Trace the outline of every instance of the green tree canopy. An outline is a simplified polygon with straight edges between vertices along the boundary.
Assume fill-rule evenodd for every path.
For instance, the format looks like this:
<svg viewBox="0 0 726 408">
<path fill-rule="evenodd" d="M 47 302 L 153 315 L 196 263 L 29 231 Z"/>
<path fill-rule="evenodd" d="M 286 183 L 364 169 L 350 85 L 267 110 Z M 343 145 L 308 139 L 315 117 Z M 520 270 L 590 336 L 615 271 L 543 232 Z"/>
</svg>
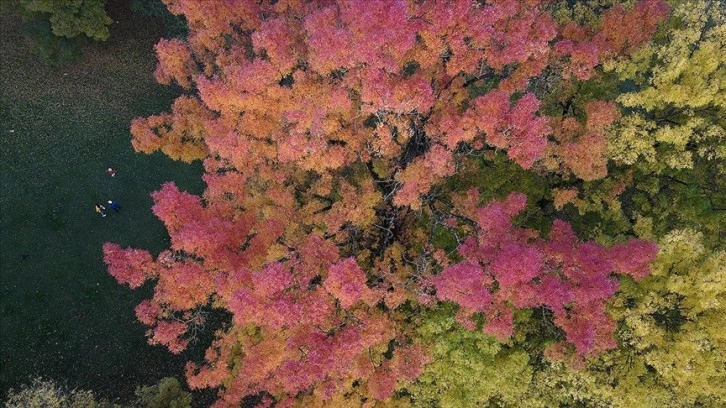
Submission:
<svg viewBox="0 0 726 408">
<path fill-rule="evenodd" d="M 37 13 L 48 13 L 53 34 L 63 37 L 72 38 L 82 35 L 98 41 L 106 41 L 110 35 L 108 27 L 113 21 L 107 14 L 105 10 L 105 0 L 20 0 L 20 6 L 28 12 Z"/>
</svg>

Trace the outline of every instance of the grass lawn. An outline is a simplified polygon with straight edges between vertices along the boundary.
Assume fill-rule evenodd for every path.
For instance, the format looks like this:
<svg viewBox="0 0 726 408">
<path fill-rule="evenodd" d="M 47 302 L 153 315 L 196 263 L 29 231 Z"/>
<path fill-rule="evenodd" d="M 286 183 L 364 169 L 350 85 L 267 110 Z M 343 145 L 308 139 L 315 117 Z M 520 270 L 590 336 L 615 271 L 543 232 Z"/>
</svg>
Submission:
<svg viewBox="0 0 726 408">
<path fill-rule="evenodd" d="M 153 46 L 163 29 L 126 11 L 109 11 L 116 21 L 111 28 L 111 37 L 106 43 L 89 45 L 80 61 L 53 69 L 39 63 L 27 50 L 18 19 L 1 10 L 0 65 L 0 379 L 0 397 L 34 376 L 44 376 L 112 398 L 128 398 L 137 385 L 154 383 L 163 376 L 182 377 L 184 356 L 175 357 L 163 348 L 147 346 L 142 325 L 134 317 L 133 308 L 146 294 L 118 285 L 106 272 L 100 247 L 106 240 L 159 252 L 169 244 L 164 227 L 152 214 L 150 193 L 166 181 L 174 180 L 180 188 L 199 193 L 202 187 L 200 164 L 189 166 L 160 156 L 135 155 L 130 145 L 129 123 L 133 117 L 166 111 L 175 95 L 172 89 L 155 84 L 152 74 L 155 66 Z M 111 210 L 105 219 L 94 212 L 94 203 L 114 199 L 124 207 L 118 215 Z M 113 179 L 104 172 L 108 166 L 119 172 Z"/>
</svg>

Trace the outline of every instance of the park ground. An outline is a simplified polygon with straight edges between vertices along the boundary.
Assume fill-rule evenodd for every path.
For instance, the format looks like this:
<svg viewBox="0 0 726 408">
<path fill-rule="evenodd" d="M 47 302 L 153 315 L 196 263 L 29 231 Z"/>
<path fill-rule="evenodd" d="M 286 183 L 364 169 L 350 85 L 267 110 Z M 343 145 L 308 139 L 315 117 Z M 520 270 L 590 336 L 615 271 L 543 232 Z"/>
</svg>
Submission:
<svg viewBox="0 0 726 408">
<path fill-rule="evenodd" d="M 0 399 L 11 389 L 40 375 L 67 384 L 72 388 L 90 389 L 101 396 L 119 401 L 129 399 L 137 385 L 154 383 L 164 376 L 181 377 L 186 356 L 173 356 L 163 348 L 147 346 L 142 325 L 134 317 L 133 308 L 147 293 L 118 285 L 107 272 L 102 261 L 101 245 L 108 241 L 158 252 L 168 246 L 168 237 L 162 224 L 151 213 L 152 201 L 149 194 L 166 181 L 175 181 L 183 190 L 201 192 L 201 166 L 176 163 L 160 155 L 148 156 L 134 153 L 130 144 L 129 124 L 132 118 L 167 110 L 177 91 L 154 83 L 155 56 L 152 47 L 163 31 L 158 23 L 129 13 L 127 2 L 117 2 L 123 5 L 108 11 L 114 20 L 108 42 L 85 45 L 80 60 L 53 68 L 43 64 L 28 51 L 28 43 L 21 33 L 21 21 L 3 5 L 0 15 L 0 203 Z M 111 199 L 119 201 L 123 208 L 118 214 L 111 211 L 105 219 L 94 212 L 94 203 Z M 118 170 L 113 179 L 104 172 L 109 166 Z"/>
</svg>

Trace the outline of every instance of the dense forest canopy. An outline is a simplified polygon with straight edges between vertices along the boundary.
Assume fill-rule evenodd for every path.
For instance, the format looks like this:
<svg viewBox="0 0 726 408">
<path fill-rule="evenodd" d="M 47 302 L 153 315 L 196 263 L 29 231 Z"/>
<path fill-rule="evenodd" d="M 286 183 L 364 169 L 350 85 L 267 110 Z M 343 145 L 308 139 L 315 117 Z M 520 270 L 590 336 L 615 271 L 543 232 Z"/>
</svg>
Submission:
<svg viewBox="0 0 726 408">
<path fill-rule="evenodd" d="M 149 341 L 178 354 L 191 343 L 213 335 L 203 361 L 188 362 L 186 376 L 190 388 L 219 388 L 218 407 L 237 406 L 248 397 L 265 406 L 549 406 L 585 404 L 595 406 L 715 406 L 726 401 L 724 363 L 725 256 L 723 251 L 724 199 L 724 48 L 726 32 L 723 9 L 717 0 L 556 2 L 532 0 L 463 1 L 363 0 L 333 1 L 228 1 L 164 0 L 171 12 L 187 20 L 188 36 L 158 42 L 156 80 L 185 89 L 166 113 L 132 121 L 133 147 L 148 154 L 157 150 L 182 161 L 203 160 L 206 189 L 200 197 L 181 191 L 170 181 L 154 194 L 154 213 L 163 221 L 171 238 L 171 247 L 157 255 L 107 242 L 103 247 L 110 274 L 133 289 L 152 281 L 154 295 L 136 307 L 137 318 L 148 327 Z"/>
</svg>

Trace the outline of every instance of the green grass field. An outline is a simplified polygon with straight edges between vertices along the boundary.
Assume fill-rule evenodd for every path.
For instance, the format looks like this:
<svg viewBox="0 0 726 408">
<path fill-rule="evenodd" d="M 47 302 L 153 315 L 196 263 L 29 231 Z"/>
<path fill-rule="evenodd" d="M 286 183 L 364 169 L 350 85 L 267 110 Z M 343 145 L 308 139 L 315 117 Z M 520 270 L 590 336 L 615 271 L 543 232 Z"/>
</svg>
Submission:
<svg viewBox="0 0 726 408">
<path fill-rule="evenodd" d="M 158 251 L 169 245 L 164 226 L 152 215 L 150 194 L 165 181 L 174 180 L 183 189 L 201 192 L 201 166 L 173 162 L 159 155 L 147 156 L 134 153 L 130 145 L 129 123 L 132 118 L 167 110 L 174 96 L 174 90 L 155 84 L 152 74 L 155 66 L 153 46 L 163 29 L 122 10 L 110 13 L 117 22 L 111 26 L 111 38 L 105 43 L 88 45 L 79 61 L 53 69 L 41 64 L 27 50 L 27 43 L 20 33 L 20 22 L 5 10 L 1 14 L 0 62 L 0 250 L 0 396 L 36 375 L 56 379 L 73 387 L 92 390 L 108 398 L 128 398 L 137 385 L 152 383 L 165 376 L 182 376 L 184 356 L 174 357 L 162 348 L 147 346 L 142 325 L 136 321 L 132 309 L 146 294 L 120 286 L 109 276 L 102 261 L 101 245 L 107 241 Z M 119 215 L 110 211 L 105 219 L 94 212 L 94 203 L 114 198 L 124 207 Z M 119 171 L 114 179 L 105 174 L 107 166 Z"/>
</svg>

